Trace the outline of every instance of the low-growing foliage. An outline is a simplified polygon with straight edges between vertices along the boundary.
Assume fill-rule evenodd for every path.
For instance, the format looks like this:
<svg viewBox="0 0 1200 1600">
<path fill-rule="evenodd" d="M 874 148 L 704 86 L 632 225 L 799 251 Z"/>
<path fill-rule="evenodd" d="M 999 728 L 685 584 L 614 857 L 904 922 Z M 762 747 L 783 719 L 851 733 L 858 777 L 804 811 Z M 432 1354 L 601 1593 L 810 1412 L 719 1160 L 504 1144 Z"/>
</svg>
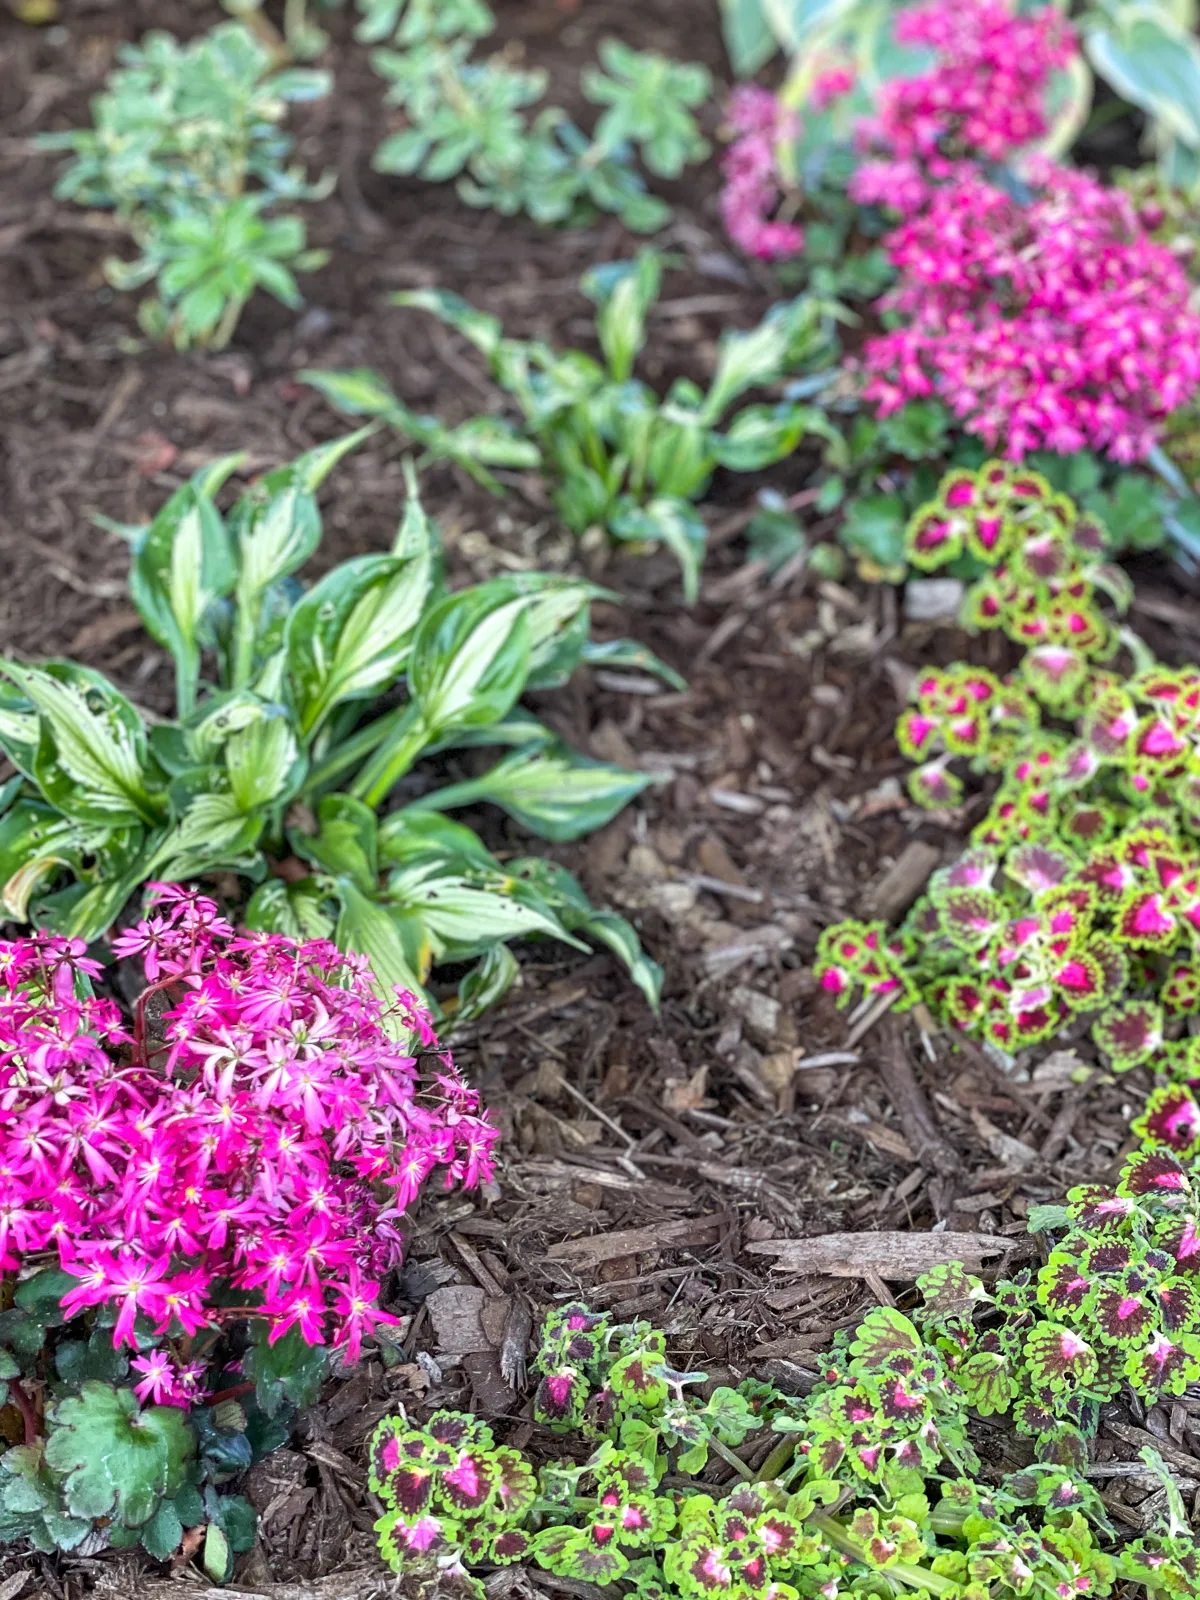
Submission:
<svg viewBox="0 0 1200 1600">
<path fill-rule="evenodd" d="M 175 660 L 178 715 L 152 724 L 102 674 L 65 660 L 35 666 L 0 660 L 0 746 L 19 774 L 0 790 L 0 889 L 5 913 L 91 940 L 103 934 L 141 884 L 234 871 L 256 885 L 246 913 L 252 928 L 325 939 L 369 957 L 381 984 L 420 988 L 435 961 L 477 962 L 459 987 L 458 1016 L 473 1016 L 502 994 L 518 973 L 509 939 L 590 935 L 618 951 L 649 998 L 656 999 L 660 972 L 641 952 L 634 929 L 614 914 L 593 909 L 568 871 L 540 858 L 499 863 L 471 830 L 442 816 L 445 810 L 489 800 L 543 838 L 572 839 L 602 825 L 653 779 L 574 755 L 516 703 L 524 690 L 560 685 L 588 659 L 662 670 L 653 655 L 625 642 L 591 643 L 588 606 L 601 590 L 573 579 L 530 574 L 445 592 L 438 535 L 412 490 L 392 551 L 348 559 L 306 589 L 293 577 L 318 548 L 322 530 L 315 490 L 362 432 L 311 451 L 251 484 L 223 517 L 213 497 L 241 460 L 230 456 L 205 467 L 171 497 L 149 527 L 126 530 L 132 542 L 131 594 L 148 630 Z M 421 756 L 480 744 L 513 749 L 483 776 L 442 788 L 427 784 L 380 822 L 375 813 Z M 205 651 L 216 659 L 216 683 L 200 681 Z M 271 869 L 292 856 L 283 876 Z"/>
<path fill-rule="evenodd" d="M 656 1600 L 709 1596 L 806 1600 L 918 1591 L 951 1600 L 1108 1595 L 1122 1582 L 1148 1597 L 1189 1593 L 1200 1571 L 1200 1558 L 1175 1488 L 1153 1450 L 1145 1463 L 1168 1486 L 1168 1513 L 1143 1538 L 1117 1549 L 1100 1495 L 1069 1467 L 1042 1463 L 990 1483 L 968 1438 L 969 1406 L 942 1346 L 899 1311 L 879 1308 L 838 1339 L 817 1388 L 803 1401 L 755 1380 L 713 1389 L 705 1400 L 690 1392 L 706 1375 L 671 1368 L 663 1335 L 645 1324 L 618 1325 L 577 1305 L 552 1312 L 544 1329 L 535 1412 L 541 1423 L 592 1447 L 535 1467 L 476 1418 L 443 1410 L 420 1426 L 399 1415 L 381 1422 L 370 1445 L 370 1486 L 387 1507 L 377 1526 L 384 1560 L 406 1576 L 435 1578 L 438 1593 L 483 1596 L 482 1573 L 519 1562 L 535 1564 L 563 1579 L 619 1586 L 622 1594 Z M 773 1430 L 781 1436 L 756 1474 L 736 1451 Z M 720 1487 L 699 1477 L 712 1450 L 736 1469 L 733 1485 Z"/>
<path fill-rule="evenodd" d="M 817 958 L 821 983 L 844 1005 L 857 989 L 896 995 L 902 1007 L 922 998 L 938 1017 L 1010 1051 L 1051 1036 L 1083 1017 L 1114 1069 L 1154 1060 L 1171 1025 L 1200 1008 L 1194 932 L 1200 927 L 1200 808 L 1195 756 L 1200 732 L 1200 673 L 1158 667 L 1141 641 L 1111 621 L 1100 606 L 1101 591 L 1124 604 L 1129 580 L 1103 562 L 1105 531 L 1033 471 L 994 461 L 974 473 L 950 473 L 935 500 L 916 514 L 909 528 L 909 559 L 931 569 L 968 554 L 988 569 L 967 591 L 963 614 L 970 627 L 1000 629 L 1027 650 L 1017 669 L 1005 677 L 966 665 L 920 671 L 896 732 L 902 751 L 919 765 L 909 780 L 914 799 L 927 806 L 955 805 L 964 792 L 955 765 L 1000 778 L 987 815 L 973 829 L 971 849 L 938 873 L 897 934 L 880 924 L 842 923 L 823 933 Z M 1129 650 L 1134 671 L 1117 670 L 1123 648 Z"/>
<path fill-rule="evenodd" d="M 411 994 L 380 1001 L 366 962 L 320 940 L 300 944 L 276 935 L 235 936 L 213 902 L 191 891 L 155 884 L 151 915 L 114 942 L 117 955 L 140 959 L 147 979 L 127 1029 L 115 1004 L 95 994 L 101 964 L 85 957 L 82 942 L 44 933 L 0 947 L 0 1088 L 6 1108 L 0 1147 L 5 1176 L 0 1228 L 0 1263 L 11 1291 L 0 1314 L 0 1374 L 24 1424 L 24 1445 L 0 1454 L 0 1539 L 30 1538 L 39 1549 L 76 1548 L 99 1520 L 112 1544 L 140 1543 L 161 1560 L 177 1549 L 185 1529 L 206 1523 L 204 1563 L 215 1580 L 227 1578 L 231 1553 L 253 1542 L 253 1512 L 215 1490 L 283 1440 L 294 1409 L 316 1399 L 329 1346 L 350 1364 L 378 1325 L 396 1321 L 379 1307 L 380 1280 L 402 1259 L 402 1215 L 433 1174 L 468 1188 L 490 1177 L 494 1129 L 434 1036 L 428 1014 Z"/>
<path fill-rule="evenodd" d="M 372 64 L 390 84 L 386 101 L 403 109 L 406 126 L 387 137 L 374 154 L 374 166 L 384 173 L 416 174 L 434 183 L 457 179 L 458 194 L 468 203 L 511 215 L 522 211 L 541 224 L 584 221 L 597 212 L 612 212 L 636 232 L 653 232 L 670 220 L 670 206 L 648 192 L 636 160 L 652 175 L 672 180 L 709 153 L 693 114 L 708 98 L 712 87 L 706 68 L 631 49 L 614 38 L 600 44 L 601 67 L 588 67 L 581 76 L 584 97 L 604 108 L 590 138 L 558 107 L 542 106 L 548 81 L 543 70 L 518 68 L 501 54 L 483 60 L 474 52 L 496 23 L 484 0 L 382 0 L 359 0 L 364 18 L 357 35 L 368 42 L 392 38 L 392 46 L 375 49 Z"/>
<path fill-rule="evenodd" d="M 397 294 L 395 303 L 429 311 L 461 333 L 487 358 L 494 380 L 514 398 L 523 415 L 525 440 L 556 481 L 555 504 L 566 525 L 578 534 L 599 526 L 617 541 L 667 545 L 683 569 L 686 594 L 694 599 L 707 536 L 696 504 L 718 467 L 754 472 L 792 453 L 807 432 L 839 444 L 840 437 L 819 408 L 793 400 L 751 404 L 722 421 L 745 391 L 774 384 L 802 363 L 820 360 L 828 351 L 831 322 L 838 308 L 805 297 L 776 305 L 756 329 L 725 335 L 715 373 L 706 393 L 688 379 L 678 379 L 661 399 L 633 373 L 645 341 L 647 321 L 659 296 L 662 262 L 656 252 L 644 252 L 637 260 L 596 267 L 583 279 L 583 291 L 598 306 L 596 321 L 603 362 L 581 351 L 558 352 L 542 342 L 505 338 L 500 322 L 447 291 L 421 290 Z M 380 377 L 372 372 L 330 373 L 305 373 L 331 402 L 350 414 L 379 416 L 440 455 L 471 464 L 460 447 L 464 429 L 421 435 Z M 513 448 L 506 433 L 488 462 L 502 464 Z M 496 423 L 489 423 L 485 436 L 496 441 Z"/>
<path fill-rule="evenodd" d="M 118 66 L 92 104 L 92 128 L 40 136 L 40 148 L 70 151 L 74 157 L 60 178 L 56 192 L 83 205 L 113 210 L 128 227 L 141 255 L 133 262 L 112 258 L 104 266 L 109 281 L 120 290 L 155 285 L 138 312 L 143 328 L 155 338 L 168 338 L 179 348 L 223 345 L 230 339 L 245 303 L 260 286 L 290 307 L 301 304 L 294 273 L 322 265 L 325 253 L 306 249 L 304 222 L 279 207 L 330 192 L 332 177 L 311 184 L 299 167 L 287 164 L 292 142 L 279 128 L 289 103 L 316 99 L 329 92 L 328 74 L 297 68 L 278 70 L 270 49 L 243 23 L 231 20 L 185 46 L 168 33 L 151 32 L 137 45 L 121 45 Z"/>
</svg>

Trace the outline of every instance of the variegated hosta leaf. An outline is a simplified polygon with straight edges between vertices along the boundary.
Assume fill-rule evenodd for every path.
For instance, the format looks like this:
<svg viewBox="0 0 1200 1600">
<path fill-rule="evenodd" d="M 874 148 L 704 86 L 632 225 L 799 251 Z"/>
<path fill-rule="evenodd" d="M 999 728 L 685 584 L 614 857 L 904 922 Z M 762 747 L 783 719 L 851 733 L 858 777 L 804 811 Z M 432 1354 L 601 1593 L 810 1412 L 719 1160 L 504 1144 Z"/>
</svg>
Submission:
<svg viewBox="0 0 1200 1600">
<path fill-rule="evenodd" d="M 272 803 L 289 792 L 295 792 L 300 774 L 297 769 L 299 746 L 288 718 L 280 711 L 272 715 L 262 716 L 230 737 L 225 748 L 225 760 L 233 796 L 242 811 L 248 813 Z"/>
<path fill-rule="evenodd" d="M 318 809 L 319 832 L 314 835 L 305 835 L 289 829 L 289 840 L 298 855 L 322 868 L 337 879 L 350 879 L 364 894 L 372 895 L 378 890 L 378 829 L 374 812 L 359 800 L 345 794 L 334 794 L 323 797 Z"/>
<path fill-rule="evenodd" d="M 535 834 L 557 842 L 576 839 L 605 825 L 633 798 L 658 780 L 653 774 L 635 772 L 576 756 L 563 746 L 553 750 L 518 750 L 478 779 L 432 791 L 409 807 L 410 811 L 425 808 L 452 809 L 484 800 L 498 805 Z"/>
<path fill-rule="evenodd" d="M 417 911 L 430 936 L 434 958 L 440 958 L 451 952 L 461 956 L 486 949 L 492 942 L 533 935 L 551 936 L 582 949 L 588 948 L 573 937 L 549 910 L 537 909 L 499 891 L 475 887 L 463 878 L 441 874 L 437 867 L 414 867 L 392 871 L 387 880 L 386 897 L 390 906 Z"/>
<path fill-rule="evenodd" d="M 492 947 L 460 982 L 457 993 L 457 1004 L 451 1014 L 451 1028 L 443 1031 L 443 1037 L 455 1027 L 476 1019 L 499 1002 L 520 978 L 520 968 L 509 947 L 502 942 Z"/>
<path fill-rule="evenodd" d="M 590 601 L 608 597 L 605 591 L 593 585 L 568 579 L 531 575 L 515 580 L 519 589 L 533 597 L 527 615 L 531 639 L 527 688 L 534 689 L 558 687 L 565 684 L 582 659 L 590 630 Z"/>
<path fill-rule="evenodd" d="M 196 713 L 183 724 L 188 765 L 207 766 L 216 760 L 221 750 L 235 733 L 248 728 L 261 719 L 268 709 L 259 696 L 246 690 L 212 696 L 206 700 Z M 156 748 L 162 739 L 157 728 L 151 737 Z"/>
<path fill-rule="evenodd" d="M 150 792 L 145 728 L 137 711 L 101 674 L 73 663 L 51 662 L 38 669 L 0 661 L 0 669 L 21 688 L 40 716 L 40 736 L 31 774 L 46 799 L 58 810 L 76 820 L 110 826 L 143 821 L 152 823 L 163 818 L 162 798 Z"/>
<path fill-rule="evenodd" d="M 38 715 L 31 702 L 15 686 L 0 679 L 0 749 L 19 772 L 32 781 L 38 745 L 40 740 L 40 723 Z"/>
<path fill-rule="evenodd" d="M 199 671 L 202 626 L 212 603 L 231 592 L 237 574 L 226 526 L 211 497 L 224 479 L 242 463 L 243 456 L 229 456 L 204 468 L 172 496 L 147 528 L 136 534 L 129 583 L 132 598 L 150 634 L 174 656 L 177 673 L 177 698 L 181 716 L 194 704 Z"/>
<path fill-rule="evenodd" d="M 376 990 L 385 1004 L 393 1000 L 396 986 L 418 995 L 422 994 L 421 982 L 406 950 L 398 928 L 389 911 L 376 900 L 364 894 L 350 880 L 338 880 L 336 890 L 341 906 L 334 937 L 340 949 L 365 955 L 370 962 Z"/>
<path fill-rule="evenodd" d="M 365 556 L 343 563 L 315 585 L 293 609 L 285 631 L 288 674 L 302 736 L 311 739 L 337 703 L 389 687 L 406 667 L 415 629 L 422 616 L 434 579 L 432 550 L 404 556 Z"/>
<path fill-rule="evenodd" d="M 236 688 L 249 683 L 260 647 L 263 596 L 272 585 L 296 572 L 314 554 L 321 540 L 321 521 L 315 491 L 340 460 L 366 438 L 372 429 L 367 427 L 309 451 L 292 462 L 265 475 L 242 496 L 230 512 L 229 527 L 235 541 L 238 570 L 236 586 L 237 609 L 232 680 Z"/>
<path fill-rule="evenodd" d="M 195 797 L 177 825 L 169 831 L 147 865 L 146 877 L 186 879 L 215 869 L 244 870 L 255 865 L 256 848 L 265 823 L 262 816 L 246 816 L 233 793 L 208 792 Z"/>
<path fill-rule="evenodd" d="M 271 878 L 259 886 L 250 897 L 243 918 L 246 927 L 253 930 L 281 934 L 299 941 L 332 938 L 336 924 L 328 909 L 328 898 L 315 878 L 309 877 L 296 882 L 287 882 L 279 878 Z"/>
<path fill-rule="evenodd" d="M 408 687 L 429 735 L 460 726 L 485 726 L 505 715 L 514 705 L 528 678 L 532 641 L 528 616 L 534 598 L 514 593 L 513 585 L 503 579 L 445 598 L 428 614 L 417 632 L 408 669 Z"/>
</svg>

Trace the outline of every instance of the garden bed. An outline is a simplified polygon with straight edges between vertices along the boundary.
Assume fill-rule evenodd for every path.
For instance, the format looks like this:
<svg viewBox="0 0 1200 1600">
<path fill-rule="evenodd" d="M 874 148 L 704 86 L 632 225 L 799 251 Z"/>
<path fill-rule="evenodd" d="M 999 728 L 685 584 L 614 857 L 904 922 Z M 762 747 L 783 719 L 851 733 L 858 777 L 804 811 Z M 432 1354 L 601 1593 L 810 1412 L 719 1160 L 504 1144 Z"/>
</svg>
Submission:
<svg viewBox="0 0 1200 1600">
<path fill-rule="evenodd" d="M 246 1492 L 261 1514 L 261 1544 L 238 1571 L 245 1590 L 348 1571 L 339 1585 L 279 1592 L 363 1598 L 377 1592 L 362 1443 L 385 1412 L 438 1399 L 518 1420 L 526 1399 L 500 1373 L 541 1307 L 566 1294 L 661 1325 L 686 1364 L 801 1383 L 832 1334 L 890 1295 L 887 1273 L 834 1245 L 822 1271 L 773 1270 L 769 1239 L 938 1228 L 996 1238 L 1010 1267 L 1032 1251 L 1026 1211 L 1082 1181 L 1112 1178 L 1141 1089 L 1138 1078 L 1077 1083 L 1063 1054 L 1011 1082 L 981 1053 L 882 1014 L 853 1035 L 810 976 L 818 933 L 844 915 L 900 913 L 936 864 L 953 855 L 976 816 L 915 813 L 891 730 L 914 664 L 988 657 L 951 624 L 906 619 L 900 592 L 747 566 L 740 536 L 760 482 L 802 497 L 811 463 L 802 452 L 758 479 L 719 479 L 707 511 L 712 549 L 697 606 L 685 608 L 669 557 L 601 559 L 563 533 L 533 473 L 497 501 L 449 468 L 428 471 L 422 492 L 463 578 L 583 565 L 623 600 L 597 609 L 601 632 L 635 636 L 688 678 L 679 694 L 629 671 L 580 673 L 569 689 L 538 697 L 545 721 L 591 755 L 662 774 L 664 781 L 585 844 L 554 847 L 594 898 L 630 916 L 668 976 L 657 1019 L 613 959 L 546 945 L 522 948 L 523 986 L 455 1041 L 458 1060 L 503 1124 L 498 1191 L 424 1203 L 399 1296 L 411 1320 L 399 1366 L 367 1362 L 306 1415 L 292 1445 L 255 1469 Z M 0 649 L 23 657 L 69 656 L 101 669 L 149 711 L 168 710 L 170 673 L 125 598 L 126 545 L 88 520 L 141 521 L 204 460 L 244 447 L 259 471 L 335 435 L 341 424 L 295 374 L 307 367 L 375 366 L 408 404 L 455 421 L 500 405 L 475 356 L 455 334 L 387 303 L 393 290 L 439 285 L 502 317 L 509 332 L 587 347 L 593 319 L 576 286 L 585 267 L 630 253 L 633 242 L 614 221 L 565 233 L 466 209 L 449 189 L 374 176 L 367 161 L 385 126 L 378 82 L 340 20 L 330 56 L 337 91 L 299 116 L 299 154 L 312 168 L 337 167 L 338 192 L 311 210 L 313 242 L 333 250 L 331 265 L 305 280 L 306 309 L 297 317 L 259 296 L 223 354 L 178 356 L 143 343 L 129 298 L 104 288 L 98 263 L 113 244 L 99 216 L 50 199 L 55 160 L 27 154 L 33 131 L 79 125 L 121 39 L 156 24 L 188 34 L 212 23 L 211 6 L 66 3 L 62 34 L 0 25 L 0 414 L 5 482 L 0 500 Z M 674 187 L 675 221 L 661 241 L 673 258 L 644 362 L 650 379 L 708 372 L 720 329 L 754 324 L 773 298 L 768 276 L 731 253 L 720 229 L 712 165 Z M 713 0 L 511 0 L 498 6 L 503 39 L 549 70 L 568 106 L 579 66 L 606 34 L 724 71 Z M 387 548 L 403 501 L 400 449 L 382 433 L 339 469 L 321 561 Z M 1170 1465 L 1200 1478 L 1200 1403 L 1187 1399 L 1138 1417 L 1115 1405 L 1098 1451 L 1131 1459 L 1149 1428 Z M 153 1591 L 130 1557 L 37 1559 L 32 1583 L 3 1597 Z M 1200 607 L 1165 565 L 1139 574 L 1137 621 L 1166 659 L 1197 639 Z M 1104 1488 L 1118 1520 L 1136 1523 L 1137 1481 L 1117 1476 Z M 483 813 L 475 820 L 496 852 L 527 849 L 516 830 Z M 8 1554 L 0 1571 L 15 1575 L 30 1558 Z"/>
</svg>

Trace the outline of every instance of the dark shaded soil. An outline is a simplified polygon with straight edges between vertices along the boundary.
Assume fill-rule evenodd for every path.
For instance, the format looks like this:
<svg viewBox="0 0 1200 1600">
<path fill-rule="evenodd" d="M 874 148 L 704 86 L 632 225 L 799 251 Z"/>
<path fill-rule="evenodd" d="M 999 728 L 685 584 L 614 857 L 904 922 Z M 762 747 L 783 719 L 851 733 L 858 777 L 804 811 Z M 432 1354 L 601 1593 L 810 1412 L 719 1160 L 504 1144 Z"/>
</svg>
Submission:
<svg viewBox="0 0 1200 1600">
<path fill-rule="evenodd" d="M 262 1542 L 239 1574 L 246 1589 L 348 1569 L 373 1548 L 360 1445 L 388 1408 L 446 1397 L 519 1418 L 528 1403 L 498 1378 L 502 1325 L 567 1294 L 661 1322 L 690 1363 L 795 1381 L 829 1336 L 890 1290 L 878 1279 L 774 1272 L 748 1245 L 777 1237 L 933 1226 L 1000 1235 L 1024 1252 L 1027 1206 L 1114 1168 L 1141 1085 L 1096 1077 L 1080 1087 L 1061 1058 L 1008 1075 L 984 1057 L 885 1018 L 855 1033 L 814 991 L 809 966 L 819 930 L 846 913 L 904 909 L 896 862 L 913 869 L 909 898 L 938 859 L 954 854 L 974 813 L 935 818 L 908 807 L 891 729 L 914 662 L 952 659 L 969 647 L 953 627 L 907 623 L 899 593 L 822 584 L 803 572 L 773 584 L 739 547 L 754 484 L 719 480 L 708 510 L 714 546 L 700 605 L 684 607 L 671 561 L 587 557 L 557 524 L 540 482 L 524 478 L 499 502 L 450 471 L 433 470 L 424 488 L 462 582 L 514 567 L 585 565 L 624 595 L 623 606 L 597 608 L 600 628 L 644 640 L 688 677 L 686 694 L 665 693 L 630 674 L 580 676 L 538 708 L 568 739 L 598 756 L 661 773 L 665 781 L 592 841 L 558 852 L 598 899 L 632 916 L 668 976 L 662 1016 L 654 1018 L 611 959 L 543 948 L 524 951 L 523 989 L 457 1047 L 506 1129 L 498 1193 L 430 1202 L 420 1213 L 398 1305 L 413 1316 L 399 1366 L 368 1362 L 304 1420 L 293 1447 L 257 1470 L 248 1491 L 263 1513 Z M 387 125 L 378 82 L 340 18 L 330 59 L 338 94 L 303 114 L 299 152 L 312 168 L 336 167 L 339 190 L 311 214 L 313 241 L 332 250 L 331 265 L 308 279 L 302 314 L 256 300 L 226 353 L 183 357 L 143 345 L 132 300 L 104 287 L 100 261 L 122 241 L 51 197 L 55 161 L 28 153 L 29 133 L 78 124 L 120 40 L 155 24 L 190 33 L 215 21 L 216 6 L 154 0 L 66 0 L 63 29 L 46 34 L 0 23 L 0 559 L 0 649 L 23 656 L 70 655 L 102 669 L 150 710 L 170 703 L 170 673 L 126 600 L 124 543 L 88 519 L 143 520 L 202 461 L 238 448 L 262 471 L 342 427 L 294 375 L 306 366 L 377 366 L 407 402 L 455 421 L 499 404 L 471 351 L 428 319 L 387 304 L 395 289 L 438 283 L 501 315 L 512 332 L 587 347 L 592 319 L 576 284 L 583 269 L 633 248 L 617 224 L 561 234 L 466 209 L 451 191 L 374 176 L 368 158 Z M 654 383 L 708 371 L 721 327 L 752 324 L 772 298 L 767 277 L 730 254 L 718 227 L 712 166 L 676 189 L 677 219 L 662 241 L 675 257 L 642 371 Z M 551 70 L 555 97 L 575 110 L 577 70 L 606 33 L 722 69 L 714 0 L 512 0 L 500 6 L 505 44 Z M 379 438 L 341 467 L 327 498 L 324 563 L 388 545 L 403 497 L 399 451 Z M 27 1596 L 146 1591 L 146 1576 L 108 1558 L 39 1563 Z M 1163 645 L 1194 642 L 1197 611 L 1151 573 L 1141 602 Z M 1200 1414 L 1195 1401 L 1139 1421 L 1183 1451 L 1200 1452 Z M 785 495 L 804 488 L 802 456 L 769 475 Z M 480 819 L 496 848 L 528 849 L 492 818 Z M 371 1568 L 336 1593 L 372 1594 Z M 916 1067 L 915 1097 L 896 1061 Z"/>
</svg>

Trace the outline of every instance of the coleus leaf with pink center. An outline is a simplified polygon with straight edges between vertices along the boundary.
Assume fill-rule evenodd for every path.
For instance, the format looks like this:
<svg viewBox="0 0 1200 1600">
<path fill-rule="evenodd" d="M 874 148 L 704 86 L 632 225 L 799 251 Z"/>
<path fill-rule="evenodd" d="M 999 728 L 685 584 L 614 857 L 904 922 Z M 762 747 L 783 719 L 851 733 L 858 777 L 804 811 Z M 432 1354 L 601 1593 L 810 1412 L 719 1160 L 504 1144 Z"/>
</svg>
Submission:
<svg viewBox="0 0 1200 1600">
<path fill-rule="evenodd" d="M 1161 1045 L 1163 1037 L 1163 1018 L 1161 1008 L 1152 1001 L 1133 1000 L 1108 1008 L 1093 1025 L 1092 1036 L 1107 1056 L 1111 1067 L 1114 1071 L 1126 1071 L 1151 1059 Z"/>
</svg>

